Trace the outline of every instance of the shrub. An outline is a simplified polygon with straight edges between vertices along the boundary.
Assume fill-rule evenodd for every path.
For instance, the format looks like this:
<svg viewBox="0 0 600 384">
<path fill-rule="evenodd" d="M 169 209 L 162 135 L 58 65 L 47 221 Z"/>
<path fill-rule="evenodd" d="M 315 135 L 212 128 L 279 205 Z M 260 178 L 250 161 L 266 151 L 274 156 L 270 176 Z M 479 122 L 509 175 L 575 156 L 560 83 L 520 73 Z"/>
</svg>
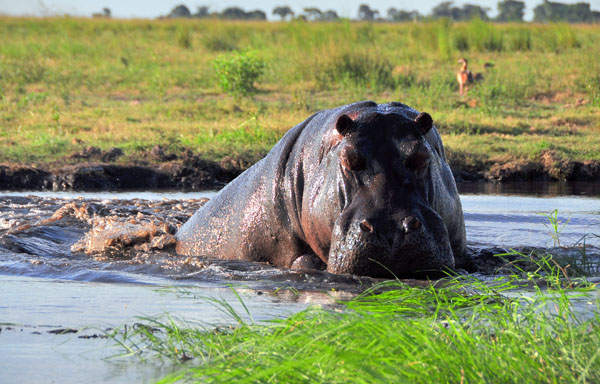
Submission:
<svg viewBox="0 0 600 384">
<path fill-rule="evenodd" d="M 236 52 L 232 54 L 218 57 L 214 60 L 214 67 L 217 73 L 219 83 L 223 91 L 237 97 L 246 96 L 255 90 L 254 83 L 263 73 L 266 65 L 264 61 L 257 57 L 255 53 L 250 50 L 245 52 Z"/>
</svg>

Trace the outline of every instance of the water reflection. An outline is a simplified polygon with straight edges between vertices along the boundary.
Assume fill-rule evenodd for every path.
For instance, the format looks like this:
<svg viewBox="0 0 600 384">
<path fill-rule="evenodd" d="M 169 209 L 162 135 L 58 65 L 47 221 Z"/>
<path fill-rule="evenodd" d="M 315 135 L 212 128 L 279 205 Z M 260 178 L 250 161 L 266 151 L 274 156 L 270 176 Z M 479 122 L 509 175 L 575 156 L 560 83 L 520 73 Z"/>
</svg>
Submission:
<svg viewBox="0 0 600 384">
<path fill-rule="evenodd" d="M 596 197 L 600 196 L 600 183 L 584 182 L 505 182 L 501 183 L 479 182 L 471 183 L 458 183 L 457 186 L 460 194 L 474 194 L 497 195 L 525 195 L 542 197 L 555 196 L 585 196 Z"/>
<path fill-rule="evenodd" d="M 77 199 L 99 199 L 104 200 L 117 199 L 130 200 L 134 199 L 155 200 L 160 200 L 167 199 L 172 200 L 210 198 L 218 191 L 211 190 L 191 192 L 186 192 L 166 190 L 158 190 L 156 191 L 95 191 L 91 192 L 79 191 L 0 191 L 0 197 L 5 196 L 16 196 L 20 197 L 31 196 L 46 198 Z"/>
<path fill-rule="evenodd" d="M 277 269 L 264 264 L 235 261 L 208 261 L 183 259 L 167 252 L 153 250 L 136 252 L 132 256 L 112 258 L 72 252 L 72 246 L 101 223 L 92 219 L 115 221 L 134 217 L 142 225 L 146 219 L 184 222 L 197 208 L 193 199 L 213 196 L 215 192 L 186 193 L 166 191 L 151 192 L 18 192 L 0 193 L 0 373 L 0 382 L 33 382 L 54 381 L 66 383 L 85 382 L 149 382 L 170 372 L 172 368 L 152 362 L 146 365 L 130 364 L 117 365 L 103 359 L 118 352 L 102 339 L 80 339 L 78 335 L 60 336 L 47 333 L 53 327 L 68 327 L 95 333 L 102 329 L 136 321 L 136 316 L 159 315 L 164 312 L 206 322 L 222 323 L 228 320 L 209 302 L 192 297 L 182 299 L 176 290 L 156 291 L 156 287 L 173 286 L 194 286 L 200 296 L 226 300 L 243 314 L 240 304 L 228 285 L 235 284 L 256 321 L 282 317 L 314 304 L 328 305 L 345 293 L 349 294 L 373 283 L 367 279 Z M 523 183 L 505 184 L 471 183 L 459 185 L 466 221 L 469 246 L 553 246 L 546 214 L 558 208 L 560 220 L 567 224 L 560 237 L 568 246 L 587 233 L 600 234 L 600 184 L 580 183 Z M 69 214 L 56 220 L 49 220 L 69 204 L 75 205 Z M 595 247 L 590 255 L 599 255 L 600 237 L 594 237 L 586 245 Z M 240 290 L 240 285 L 251 289 Z"/>
</svg>

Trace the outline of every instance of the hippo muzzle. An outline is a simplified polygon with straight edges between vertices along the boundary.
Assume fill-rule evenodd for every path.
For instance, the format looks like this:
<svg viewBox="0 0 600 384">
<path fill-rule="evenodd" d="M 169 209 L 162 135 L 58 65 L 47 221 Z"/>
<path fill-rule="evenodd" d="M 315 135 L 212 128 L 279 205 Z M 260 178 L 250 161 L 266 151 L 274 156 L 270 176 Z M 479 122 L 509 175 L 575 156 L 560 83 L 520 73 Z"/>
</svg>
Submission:
<svg viewBox="0 0 600 384">
<path fill-rule="evenodd" d="M 346 273 L 360 275 L 368 274 L 377 277 L 426 276 L 437 276 L 455 267 L 455 262 L 447 231 L 441 218 L 433 210 L 422 213 L 391 215 L 387 218 L 378 219 L 361 217 L 353 217 L 349 219 L 342 214 L 333 231 L 331 247 L 327 264 L 329 272 L 340 274 Z"/>
</svg>

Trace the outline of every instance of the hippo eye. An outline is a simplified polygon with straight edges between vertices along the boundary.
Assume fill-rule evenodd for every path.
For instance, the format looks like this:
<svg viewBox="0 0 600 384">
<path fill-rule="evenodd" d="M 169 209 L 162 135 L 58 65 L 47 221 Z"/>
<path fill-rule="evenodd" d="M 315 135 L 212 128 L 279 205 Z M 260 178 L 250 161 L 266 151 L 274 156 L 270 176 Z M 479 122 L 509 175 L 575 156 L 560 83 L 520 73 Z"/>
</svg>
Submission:
<svg viewBox="0 0 600 384">
<path fill-rule="evenodd" d="M 364 170 L 366 167 L 366 159 L 356 151 L 356 149 L 347 147 L 343 153 L 341 157 L 341 163 L 343 167 L 350 170 L 357 171 Z"/>
<path fill-rule="evenodd" d="M 419 151 L 410 155 L 405 161 L 404 164 L 407 169 L 420 174 L 424 172 L 429 164 L 430 160 L 430 157 L 428 153 Z"/>
</svg>

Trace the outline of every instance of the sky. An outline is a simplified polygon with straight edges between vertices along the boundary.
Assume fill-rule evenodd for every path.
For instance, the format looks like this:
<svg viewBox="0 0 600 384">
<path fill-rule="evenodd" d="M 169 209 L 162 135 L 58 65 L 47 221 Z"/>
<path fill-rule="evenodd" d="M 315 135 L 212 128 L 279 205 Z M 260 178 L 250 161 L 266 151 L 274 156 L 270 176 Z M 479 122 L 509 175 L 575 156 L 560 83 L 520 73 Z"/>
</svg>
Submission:
<svg viewBox="0 0 600 384">
<path fill-rule="evenodd" d="M 314 0 L 293 1 L 279 0 L 259 0 L 251 2 L 239 0 L 92 0 L 0 0 L 0 14 L 20 16 L 51 16 L 68 14 L 74 16 L 89 16 L 105 7 L 111 9 L 113 17 L 122 18 L 155 18 L 169 13 L 171 9 L 180 4 L 186 5 L 193 13 L 197 7 L 202 5 L 209 6 L 210 11 L 221 11 L 228 7 L 237 6 L 247 11 L 258 9 L 263 10 L 271 20 L 278 18 L 272 15 L 273 8 L 282 5 L 288 5 L 297 13 L 301 13 L 303 8 L 315 6 L 322 10 L 334 9 L 341 17 L 356 18 L 359 5 L 365 3 L 385 16 L 390 7 L 409 11 L 416 10 L 423 14 L 429 14 L 432 8 L 444 0 L 422 0 L 418 1 L 400 0 L 358 0 L 354 1 Z M 469 1 L 458 0 L 453 3 L 458 6 L 468 3 L 490 8 L 489 15 L 493 17 L 497 14 L 497 0 Z M 532 9 L 544 0 L 524 0 L 526 7 L 525 19 L 530 20 L 533 15 Z M 600 11 L 600 0 L 552 0 L 564 3 L 589 2 L 592 9 Z"/>
</svg>

